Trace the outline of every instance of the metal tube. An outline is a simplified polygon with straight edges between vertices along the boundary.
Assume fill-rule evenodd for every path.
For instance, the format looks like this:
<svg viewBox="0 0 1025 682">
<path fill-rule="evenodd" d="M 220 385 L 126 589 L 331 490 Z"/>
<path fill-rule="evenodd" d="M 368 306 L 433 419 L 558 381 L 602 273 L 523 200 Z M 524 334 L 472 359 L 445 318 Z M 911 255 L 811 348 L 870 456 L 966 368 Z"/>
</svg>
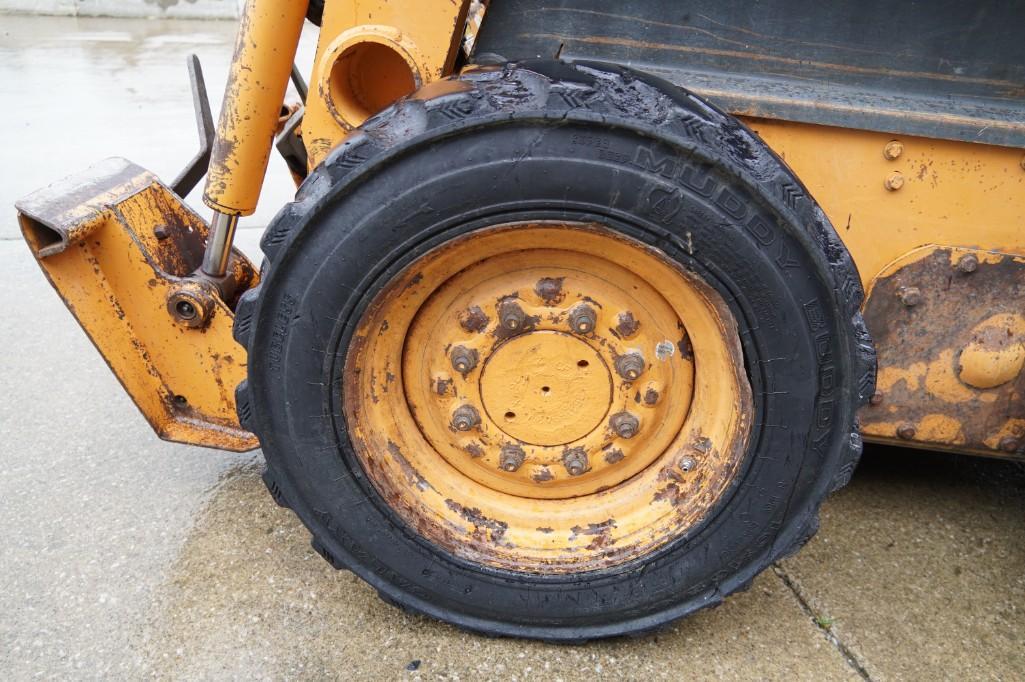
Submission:
<svg viewBox="0 0 1025 682">
<path fill-rule="evenodd" d="M 308 0 L 247 0 L 237 36 L 233 59 L 226 86 L 204 193 L 204 201 L 208 207 L 221 213 L 251 215 L 256 209 L 303 24 L 308 8 Z"/>
<path fill-rule="evenodd" d="M 211 277 L 220 278 L 226 274 L 231 252 L 232 245 L 238 222 L 239 216 L 214 211 L 202 266 L 202 271 Z"/>
</svg>

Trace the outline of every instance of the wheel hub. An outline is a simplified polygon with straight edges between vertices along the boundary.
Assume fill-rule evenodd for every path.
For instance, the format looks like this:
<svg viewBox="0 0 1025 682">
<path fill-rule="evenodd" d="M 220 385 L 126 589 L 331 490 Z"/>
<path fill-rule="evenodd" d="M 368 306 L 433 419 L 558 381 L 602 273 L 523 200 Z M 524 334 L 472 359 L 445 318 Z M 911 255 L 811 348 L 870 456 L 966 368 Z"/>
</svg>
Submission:
<svg viewBox="0 0 1025 682">
<path fill-rule="evenodd" d="M 679 355 L 687 343 L 683 321 L 648 280 L 602 257 L 557 249 L 536 248 L 496 254 L 456 274 L 437 289 L 415 317 L 404 355 L 406 396 L 423 434 L 440 455 L 463 474 L 494 490 L 530 498 L 550 499 L 585 495 L 615 486 L 657 460 L 678 432 L 688 414 L 693 384 L 693 362 Z M 453 428 L 457 416 L 471 411 L 481 417 L 471 428 Z M 514 447 L 523 456 L 509 456 Z"/>
<path fill-rule="evenodd" d="M 582 438 L 599 426 L 609 411 L 613 394 L 611 373 L 599 354 L 585 342 L 563 333 L 551 331 L 537 331 L 513 338 L 500 345 L 487 359 L 480 380 L 481 397 L 487 415 L 505 435 L 521 443 L 546 447 L 562 445 Z"/>
<path fill-rule="evenodd" d="M 734 324 L 726 306 L 710 289 L 656 251 L 593 224 L 523 223 L 499 226 L 450 241 L 414 262 L 379 293 L 363 316 L 345 363 L 351 370 L 343 390 L 350 433 L 369 479 L 392 508 L 420 533 L 463 557 L 512 570 L 570 572 L 612 565 L 651 550 L 692 527 L 722 493 L 738 467 L 746 442 L 750 398 Z"/>
</svg>

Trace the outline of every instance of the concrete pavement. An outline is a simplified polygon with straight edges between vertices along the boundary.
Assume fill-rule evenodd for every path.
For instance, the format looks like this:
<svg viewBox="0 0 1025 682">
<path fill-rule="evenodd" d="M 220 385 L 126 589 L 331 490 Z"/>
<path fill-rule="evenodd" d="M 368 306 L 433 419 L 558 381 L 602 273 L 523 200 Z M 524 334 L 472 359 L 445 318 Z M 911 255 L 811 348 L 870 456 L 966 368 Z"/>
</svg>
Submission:
<svg viewBox="0 0 1025 682">
<path fill-rule="evenodd" d="M 799 554 L 758 578 L 750 591 L 655 635 L 569 647 L 479 637 L 390 608 L 351 574 L 332 570 L 309 546 L 309 535 L 289 512 L 274 505 L 258 478 L 261 454 L 236 455 L 159 442 L 43 278 L 17 234 L 12 204 L 17 195 L 115 152 L 170 178 L 190 155 L 194 136 L 182 58 L 192 50 L 204 57 L 213 94 L 221 88 L 233 30 L 231 23 L 0 18 L 0 99 L 0 136 L 5 162 L 0 168 L 0 310 L 7 312 L 0 336 L 0 665 L 8 679 L 67 677 L 430 679 L 1020 679 L 1025 666 L 1025 472 L 1015 464 L 871 447 L 851 485 L 825 503 L 820 534 Z M 277 159 L 260 212 L 248 225 L 262 225 L 289 196 L 287 173 Z M 253 253 L 260 231 L 243 228 L 240 245 Z"/>
</svg>

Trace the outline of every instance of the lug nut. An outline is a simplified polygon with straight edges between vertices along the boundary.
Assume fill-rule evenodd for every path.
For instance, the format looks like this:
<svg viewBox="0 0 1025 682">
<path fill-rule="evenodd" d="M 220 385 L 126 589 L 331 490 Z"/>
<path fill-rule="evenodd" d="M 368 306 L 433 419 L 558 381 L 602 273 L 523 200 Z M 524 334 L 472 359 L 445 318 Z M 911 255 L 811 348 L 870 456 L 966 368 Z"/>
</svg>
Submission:
<svg viewBox="0 0 1025 682">
<path fill-rule="evenodd" d="M 907 307 L 913 307 L 920 304 L 922 300 L 921 291 L 916 287 L 901 287 L 898 291 L 898 296 L 901 302 Z"/>
<path fill-rule="evenodd" d="M 957 263 L 958 271 L 965 274 L 969 274 L 975 272 L 978 267 L 978 260 L 976 256 L 972 254 L 966 254 L 960 257 Z"/>
<path fill-rule="evenodd" d="M 629 381 L 636 380 L 643 372 L 645 368 L 645 362 L 643 357 L 638 352 L 631 352 L 618 356 L 615 361 L 615 367 L 619 375 L 623 378 Z"/>
<path fill-rule="evenodd" d="M 896 160 L 902 153 L 904 149 L 903 143 L 897 140 L 889 141 L 884 147 L 883 154 L 887 160 Z"/>
<path fill-rule="evenodd" d="M 577 476 L 581 475 L 587 471 L 589 466 L 588 457 L 586 451 L 581 447 L 577 447 L 565 451 L 562 458 L 563 464 L 570 476 Z"/>
<path fill-rule="evenodd" d="M 564 278 L 556 278 L 546 277 L 540 279 L 535 285 L 535 293 L 543 300 L 546 305 L 554 305 L 562 301 L 564 297 L 562 286 Z"/>
<path fill-rule="evenodd" d="M 610 417 L 610 426 L 613 432 L 620 437 L 628 439 L 634 437 L 639 430 L 640 423 L 638 418 L 634 415 L 627 412 L 620 412 Z"/>
<path fill-rule="evenodd" d="M 525 453 L 521 446 L 514 444 L 506 444 L 502 446 L 499 457 L 499 468 L 507 472 L 515 472 L 521 467 L 525 460 Z"/>
<path fill-rule="evenodd" d="M 913 440 L 916 434 L 916 429 L 912 424 L 906 423 L 900 425 L 897 429 L 897 436 L 902 439 L 907 440 Z"/>
<path fill-rule="evenodd" d="M 503 328 L 508 331 L 518 331 L 522 329 L 526 320 L 526 315 L 520 306 L 514 300 L 503 300 L 498 307 L 498 314 L 500 323 Z"/>
<path fill-rule="evenodd" d="M 877 406 L 883 402 L 883 394 L 877 391 L 870 397 L 869 402 L 870 405 Z"/>
<path fill-rule="evenodd" d="M 465 378 L 478 364 L 478 353 L 476 349 L 468 348 L 458 345 L 451 349 L 450 358 L 453 368 Z"/>
<path fill-rule="evenodd" d="M 474 428 L 480 424 L 480 417 L 478 411 L 472 405 L 462 405 L 454 411 L 451 424 L 454 429 L 458 431 L 468 431 Z"/>
<path fill-rule="evenodd" d="M 696 465 L 696 463 L 694 459 L 690 457 L 683 457 L 679 462 L 679 466 L 682 471 L 687 472 L 691 471 Z"/>
<path fill-rule="evenodd" d="M 464 331 L 472 333 L 479 333 L 485 330 L 490 320 L 479 306 L 472 306 L 461 312 L 458 317 L 460 325 Z"/>
<path fill-rule="evenodd" d="M 578 304 L 572 308 L 569 314 L 568 319 L 570 327 L 575 333 L 582 334 L 586 334 L 592 332 L 595 328 L 597 321 L 595 310 L 586 304 Z"/>
<path fill-rule="evenodd" d="M 634 317 L 631 311 L 625 311 L 618 314 L 616 330 L 620 337 L 624 339 L 629 338 L 635 335 L 640 325 L 639 321 Z"/>
<path fill-rule="evenodd" d="M 1019 447 L 1019 440 L 1012 436 L 1004 436 L 999 442 L 998 448 L 1004 452 L 1011 453 L 1016 452 Z"/>
</svg>

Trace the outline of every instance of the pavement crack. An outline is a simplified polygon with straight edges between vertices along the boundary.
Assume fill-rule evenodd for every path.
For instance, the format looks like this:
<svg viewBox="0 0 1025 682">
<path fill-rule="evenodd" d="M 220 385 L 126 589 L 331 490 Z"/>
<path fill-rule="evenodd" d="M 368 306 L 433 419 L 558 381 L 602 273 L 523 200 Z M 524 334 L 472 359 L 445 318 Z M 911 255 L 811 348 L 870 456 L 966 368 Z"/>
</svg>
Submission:
<svg viewBox="0 0 1025 682">
<path fill-rule="evenodd" d="M 836 649 L 852 669 L 864 680 L 872 682 L 872 678 L 863 664 L 849 646 L 840 639 L 832 629 L 831 625 L 823 625 L 822 618 L 811 605 L 800 586 L 782 567 L 778 562 L 772 565 L 773 570 L 787 588 L 791 591 L 804 613 L 808 616 L 812 623 Z"/>
</svg>

